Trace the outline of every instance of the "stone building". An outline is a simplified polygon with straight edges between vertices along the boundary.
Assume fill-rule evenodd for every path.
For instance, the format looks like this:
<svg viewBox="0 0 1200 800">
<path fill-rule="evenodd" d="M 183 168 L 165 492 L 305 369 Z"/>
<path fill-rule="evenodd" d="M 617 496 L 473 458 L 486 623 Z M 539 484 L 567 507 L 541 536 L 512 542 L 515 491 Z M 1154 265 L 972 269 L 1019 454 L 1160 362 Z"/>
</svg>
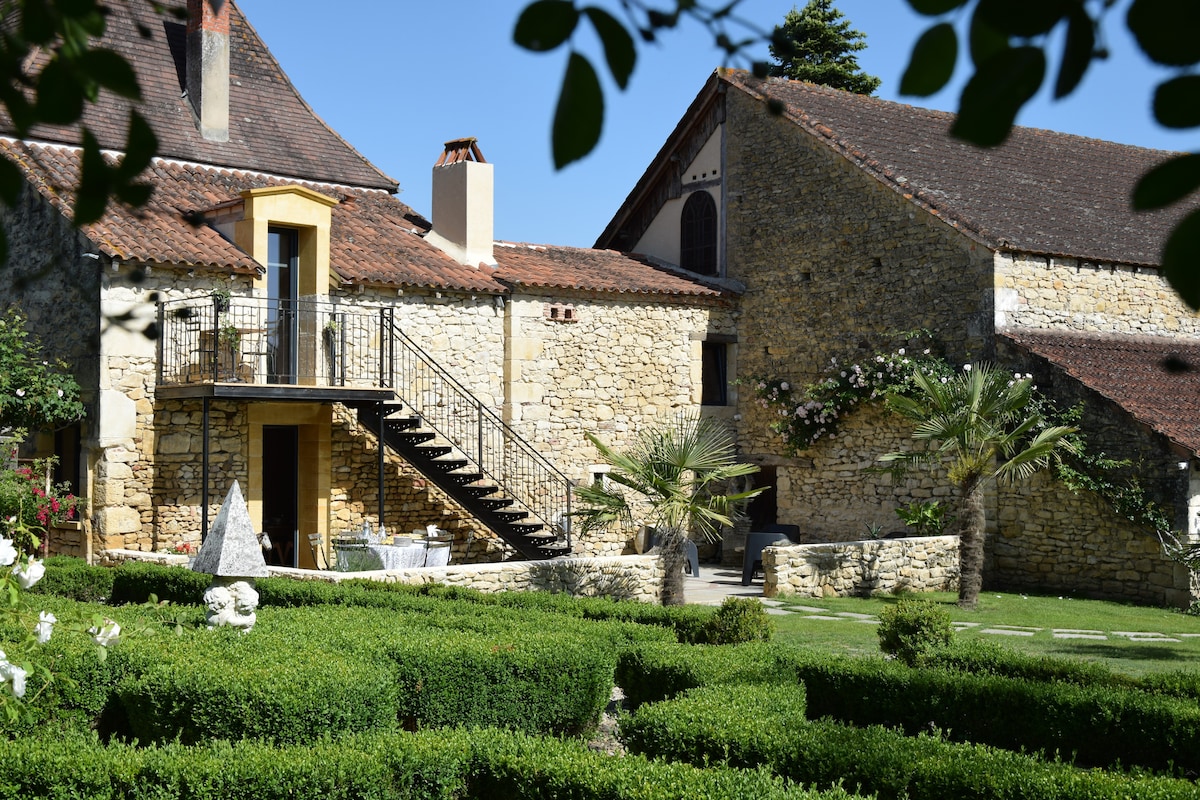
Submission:
<svg viewBox="0 0 1200 800">
<path fill-rule="evenodd" d="M 1185 539 L 1200 533 L 1200 318 L 1181 303 L 1158 271 L 1160 246 L 1184 209 L 1135 214 L 1127 198 L 1139 175 L 1171 154 L 1040 130 L 1016 128 L 1003 146 L 984 151 L 949 137 L 950 115 L 787 80 L 758 80 L 740 71 L 712 75 L 595 245 L 640 254 L 739 289 L 735 336 L 711 340 L 731 379 L 780 378 L 798 386 L 824 378 L 833 357 L 845 364 L 893 345 L 899 332 L 928 330 L 953 364 L 985 358 L 1028 373 L 1064 407 L 1084 403 L 1083 428 L 1094 448 L 1122 459 Z M 985 585 L 1108 596 L 1185 606 L 1195 596 L 1189 574 L 1165 557 L 1155 532 L 1125 518 L 1099 497 L 1041 480 L 996 491 L 988 500 L 989 556 Z M 770 428 L 771 419 L 744 385 L 734 387 L 725 414 L 734 420 L 744 456 L 763 466 L 762 480 L 776 488 L 751 510 L 756 522 L 796 523 L 812 542 L 860 539 L 868 529 L 898 528 L 894 509 L 913 500 L 951 497 L 947 482 L 922 475 L 898 483 L 865 471 L 881 453 L 903 448 L 911 433 L 876 409 L 864 408 L 844 420 L 839 434 L 792 453 Z"/>
<path fill-rule="evenodd" d="M 85 523 L 95 547 L 162 551 L 198 539 L 234 479 L 241 483 L 255 527 L 268 535 L 274 564 L 309 567 L 325 562 L 331 537 L 381 523 L 394 532 L 435 525 L 453 534 L 456 561 L 626 552 L 632 545 L 623 538 L 581 541 L 567 530 L 572 484 L 593 478 L 597 458 L 583 434 L 591 430 L 618 447 L 645 426 L 700 407 L 703 342 L 732 335 L 734 295 L 717 282 L 611 251 L 494 242 L 492 227 L 492 168 L 472 138 L 430 147 L 435 188 L 431 222 L 396 199 L 397 183 L 362 157 L 305 104 L 235 3 L 172 0 L 167 10 L 187 11 L 186 24 L 143 3 L 110 5 L 104 43 L 136 67 L 143 97 L 136 107 L 158 135 L 158 154 L 144 175 L 155 191 L 144 208 L 111 205 L 101 220 L 77 230 L 69 225 L 69 207 L 81 160 L 79 127 L 41 127 L 22 139 L 0 138 L 0 148 L 27 178 L 19 203 L 4 214 L 11 270 L 32 280 L 7 282 L 5 300 L 19 305 L 46 346 L 74 366 L 89 412 L 79 428 L 54 437 L 68 477 L 90 501 Z M 104 92 L 82 119 L 112 159 L 119 158 L 131 106 Z"/>
</svg>

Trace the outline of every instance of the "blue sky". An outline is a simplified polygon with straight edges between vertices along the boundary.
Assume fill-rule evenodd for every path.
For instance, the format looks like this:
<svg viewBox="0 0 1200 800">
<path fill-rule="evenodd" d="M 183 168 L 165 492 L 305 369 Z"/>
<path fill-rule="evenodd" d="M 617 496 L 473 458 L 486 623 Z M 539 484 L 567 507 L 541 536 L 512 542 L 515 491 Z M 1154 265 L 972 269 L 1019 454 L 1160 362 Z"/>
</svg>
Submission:
<svg viewBox="0 0 1200 800">
<path fill-rule="evenodd" d="M 533 54 L 512 45 L 512 28 L 524 1 L 464 0 L 454 3 L 385 0 L 237 0 L 240 6 L 310 105 L 340 134 L 400 184 L 402 200 L 427 216 L 430 212 L 430 173 L 445 140 L 475 135 L 486 159 L 495 165 L 497 239 L 589 247 L 610 219 L 722 57 L 703 28 L 691 22 L 663 35 L 659 44 L 642 49 L 629 88 L 622 93 L 607 81 L 605 129 L 598 149 L 584 161 L 555 172 L 551 160 L 548 134 L 567 54 Z M 1117 24 L 1109 25 L 1111 60 L 1091 69 L 1080 91 L 1063 101 L 1052 102 L 1045 91 L 1019 118 L 1018 123 L 1150 147 L 1179 150 L 1195 149 L 1196 134 L 1167 132 L 1154 124 L 1149 108 L 1152 86 L 1166 75 L 1142 58 Z M 884 80 L 877 96 L 944 110 L 954 109 L 962 82 L 931 98 L 899 98 L 898 83 L 913 44 L 929 22 L 912 12 L 904 0 L 836 0 L 835 5 L 866 37 L 868 48 L 858 56 L 862 68 Z M 764 30 L 774 26 L 799 0 L 743 0 L 738 15 Z M 589 33 L 577 36 L 578 46 L 600 63 L 598 45 Z M 1129 0 L 1120 0 L 1110 22 L 1122 23 Z M 612 11 L 619 5 L 609 0 L 595 0 Z M 765 45 L 754 57 L 766 56 Z"/>
</svg>

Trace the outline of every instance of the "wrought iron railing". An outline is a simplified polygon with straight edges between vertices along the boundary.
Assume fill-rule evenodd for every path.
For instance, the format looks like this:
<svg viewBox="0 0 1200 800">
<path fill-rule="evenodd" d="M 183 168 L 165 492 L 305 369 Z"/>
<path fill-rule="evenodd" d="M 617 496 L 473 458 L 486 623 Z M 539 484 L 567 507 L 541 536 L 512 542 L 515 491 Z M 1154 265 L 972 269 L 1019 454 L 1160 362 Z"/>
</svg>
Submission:
<svg viewBox="0 0 1200 800">
<path fill-rule="evenodd" d="M 422 421 L 423 425 L 441 436 L 478 470 L 551 532 L 563 534 L 570 544 L 572 482 L 398 328 L 392 309 L 308 300 L 291 301 L 217 295 L 159 303 L 158 385 L 234 383 L 390 388 Z"/>
<path fill-rule="evenodd" d="M 397 396 L 421 418 L 422 426 L 434 431 L 455 448 L 488 480 L 494 481 L 505 495 L 514 499 L 545 527 L 546 532 L 563 535 L 569 547 L 571 538 L 571 516 L 572 482 L 496 414 L 446 371 L 396 326 L 392 325 L 388 339 Z"/>
<path fill-rule="evenodd" d="M 160 385 L 210 383 L 288 384 L 363 387 L 387 385 L 386 351 L 379 333 L 390 325 L 390 310 L 312 300 L 287 300 L 217 295 L 160 303 L 158 381 Z"/>
</svg>

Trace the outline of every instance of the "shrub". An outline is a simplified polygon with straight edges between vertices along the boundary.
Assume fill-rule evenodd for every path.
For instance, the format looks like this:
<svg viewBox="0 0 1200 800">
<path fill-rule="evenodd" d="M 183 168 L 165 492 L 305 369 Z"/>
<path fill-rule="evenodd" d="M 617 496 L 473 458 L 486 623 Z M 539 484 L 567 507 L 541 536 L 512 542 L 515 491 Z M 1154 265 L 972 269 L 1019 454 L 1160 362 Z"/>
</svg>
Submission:
<svg viewBox="0 0 1200 800">
<path fill-rule="evenodd" d="M 752 643 L 729 647 L 690 646 L 677 644 L 650 643 L 629 649 L 618 657 L 615 681 L 624 690 L 626 703 L 632 708 L 670 698 L 689 689 L 716 684 L 735 683 L 796 683 L 792 670 L 776 670 L 775 646 L 762 643 Z"/>
<path fill-rule="evenodd" d="M 769 641 L 773 632 L 773 626 L 762 603 L 757 598 L 747 598 L 727 597 L 712 618 L 707 621 L 704 627 L 703 639 L 704 643 L 717 645 L 730 644 L 738 644 L 755 641 Z"/>
<path fill-rule="evenodd" d="M 917 666 L 940 649 L 946 647 L 953 640 L 953 629 L 948 612 L 929 599 L 906 597 L 882 611 L 877 631 L 883 652 L 893 656 L 909 666 Z"/>
<path fill-rule="evenodd" d="M 32 593 L 68 598 L 81 602 L 90 603 L 107 601 L 112 595 L 114 569 L 90 566 L 80 558 L 61 556 L 53 556 L 45 560 L 46 572 L 42 579 L 29 590 Z"/>
<path fill-rule="evenodd" d="M 202 605 L 204 592 L 212 581 L 212 575 L 193 572 L 185 567 L 154 564 L 142 562 L 126 562 L 113 570 L 111 602 L 116 605 L 145 603 L 153 596 L 159 601 L 188 605 Z"/>
<path fill-rule="evenodd" d="M 621 722 L 621 737 L 632 752 L 662 759 L 745 768 L 764 768 L 794 783 L 819 787 L 844 786 L 887 800 L 915 797 L 924 800 L 992 800 L 1116 800 L 1120 798 L 1195 798 L 1195 787 L 1190 781 L 1120 775 L 1087 770 L 988 747 L 947 742 L 927 734 L 913 737 L 878 726 L 852 728 L 829 720 L 805 721 L 805 705 L 815 694 L 800 687 L 725 686 L 694 690 L 675 700 L 644 706 Z"/>
</svg>

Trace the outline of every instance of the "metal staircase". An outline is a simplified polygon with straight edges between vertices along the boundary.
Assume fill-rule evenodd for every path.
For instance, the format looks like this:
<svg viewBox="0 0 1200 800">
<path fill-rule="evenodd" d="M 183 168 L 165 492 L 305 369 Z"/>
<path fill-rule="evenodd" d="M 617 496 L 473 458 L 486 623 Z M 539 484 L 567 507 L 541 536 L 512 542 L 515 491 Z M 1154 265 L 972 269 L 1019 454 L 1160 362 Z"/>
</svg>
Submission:
<svg viewBox="0 0 1200 800">
<path fill-rule="evenodd" d="M 380 381 L 395 392 L 396 399 L 386 404 L 369 403 L 356 406 L 359 421 L 391 449 L 460 504 L 525 558 L 542 559 L 570 553 L 572 482 L 401 331 L 387 313 L 382 326 L 380 362 L 384 366 Z"/>
</svg>

